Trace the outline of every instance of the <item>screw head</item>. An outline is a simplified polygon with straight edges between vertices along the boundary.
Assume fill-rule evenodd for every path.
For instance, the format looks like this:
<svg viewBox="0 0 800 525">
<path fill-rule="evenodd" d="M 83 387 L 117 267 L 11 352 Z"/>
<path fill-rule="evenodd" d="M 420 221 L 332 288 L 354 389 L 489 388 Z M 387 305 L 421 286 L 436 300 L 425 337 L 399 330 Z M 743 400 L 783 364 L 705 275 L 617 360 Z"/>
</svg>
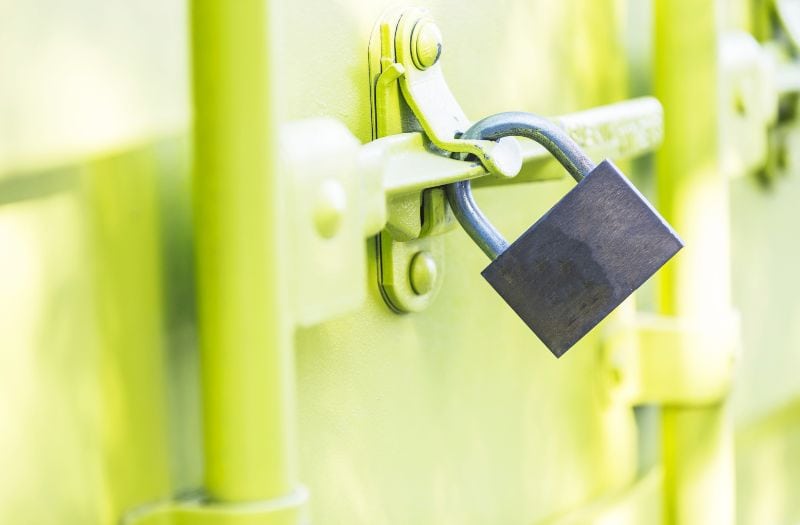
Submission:
<svg viewBox="0 0 800 525">
<path fill-rule="evenodd" d="M 326 180 L 320 185 L 315 203 L 313 219 L 315 227 L 320 236 L 327 239 L 334 237 L 338 232 L 341 226 L 345 214 L 347 203 L 347 196 L 345 191 L 340 182 L 333 180 Z"/>
<path fill-rule="evenodd" d="M 438 274 L 438 270 L 436 262 L 432 254 L 426 251 L 422 251 L 413 256 L 410 264 L 409 275 L 411 286 L 414 291 L 417 295 L 425 295 L 431 292 L 434 288 Z"/>
<path fill-rule="evenodd" d="M 412 38 L 411 53 L 413 62 L 418 69 L 424 70 L 432 66 L 437 63 L 441 55 L 443 47 L 443 40 L 442 35 L 437 25 L 431 20 L 427 20 L 423 19 L 418 22 L 412 32 Z"/>
</svg>

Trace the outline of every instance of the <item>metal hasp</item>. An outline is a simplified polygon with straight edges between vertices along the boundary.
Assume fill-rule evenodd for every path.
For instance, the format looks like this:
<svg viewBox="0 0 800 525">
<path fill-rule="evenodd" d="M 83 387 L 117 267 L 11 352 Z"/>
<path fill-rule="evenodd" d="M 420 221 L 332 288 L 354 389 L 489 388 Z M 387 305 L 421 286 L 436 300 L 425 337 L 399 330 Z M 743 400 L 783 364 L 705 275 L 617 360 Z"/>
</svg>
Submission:
<svg viewBox="0 0 800 525">
<path fill-rule="evenodd" d="M 446 84 L 441 67 L 443 48 L 442 35 L 425 8 L 391 9 L 381 16 L 371 36 L 369 50 L 369 74 L 371 90 L 373 143 L 363 147 L 365 156 L 380 166 L 372 171 L 383 173 L 383 185 L 386 192 L 384 227 L 375 240 L 377 278 L 380 292 L 389 307 L 399 313 L 422 311 L 432 303 L 441 287 L 445 271 L 443 233 L 452 230 L 455 224 L 442 187 L 453 182 L 479 178 L 481 185 L 510 184 L 557 178 L 563 175 L 551 160 L 558 150 L 544 148 L 536 142 L 516 138 L 514 133 L 490 138 L 465 134 L 471 124 Z M 661 106 L 656 99 L 645 98 L 624 102 L 558 118 L 556 124 L 594 155 L 622 158 L 650 151 L 661 142 L 663 131 Z"/>
<path fill-rule="evenodd" d="M 448 197 L 455 214 L 467 232 L 493 261 L 481 274 L 550 350 L 558 358 L 594 327 L 684 246 L 674 231 L 612 163 L 606 160 L 597 167 L 562 130 L 545 119 L 525 113 L 508 113 L 489 117 L 475 124 L 464 136 L 494 139 L 513 135 L 529 137 L 546 147 L 579 183 L 572 190 L 510 246 L 479 211 L 472 198 L 469 180 L 448 186 Z"/>
<path fill-rule="evenodd" d="M 774 0 L 763 5 L 754 15 L 753 26 L 755 34 L 741 29 L 727 29 L 721 33 L 717 47 L 719 63 L 719 136 L 721 169 L 729 176 L 757 175 L 761 183 L 768 185 L 775 183 L 798 163 L 797 146 L 800 142 L 800 57 L 800 4 L 795 0 Z"/>
<path fill-rule="evenodd" d="M 441 33 L 426 9 L 410 8 L 389 11 L 377 26 L 372 38 L 380 48 L 379 71 L 374 82 L 373 127 L 374 138 L 405 131 L 417 131 L 421 128 L 436 148 L 449 153 L 468 153 L 474 155 L 490 173 L 501 178 L 516 176 L 521 168 L 521 153 L 513 141 L 490 141 L 458 137 L 469 128 L 470 122 L 448 87 L 441 69 L 440 60 L 443 50 Z M 399 83 L 402 99 L 395 88 Z"/>
</svg>

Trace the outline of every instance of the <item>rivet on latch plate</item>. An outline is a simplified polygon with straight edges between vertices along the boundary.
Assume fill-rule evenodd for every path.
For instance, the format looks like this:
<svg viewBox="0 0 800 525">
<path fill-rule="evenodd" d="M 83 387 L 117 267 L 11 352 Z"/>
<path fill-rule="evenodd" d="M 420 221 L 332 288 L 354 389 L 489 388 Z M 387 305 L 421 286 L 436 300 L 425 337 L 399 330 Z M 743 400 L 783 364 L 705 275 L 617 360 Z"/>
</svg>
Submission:
<svg viewBox="0 0 800 525">
<path fill-rule="evenodd" d="M 444 190 L 440 188 L 423 191 L 420 232 L 419 237 L 398 242 L 388 229 L 376 236 L 376 245 L 378 281 L 381 292 L 387 304 L 398 313 L 422 311 L 428 307 L 435 298 L 442 286 L 444 271 L 444 241 L 440 234 L 453 229 L 456 224 L 447 204 Z"/>
<path fill-rule="evenodd" d="M 410 265 L 410 280 L 411 286 L 415 293 L 419 295 L 425 295 L 431 292 L 435 287 L 438 275 L 437 263 L 434 257 L 429 253 L 425 251 L 420 251 L 412 259 Z"/>
<path fill-rule="evenodd" d="M 430 20 L 423 20 L 416 24 L 412 33 L 412 60 L 419 70 L 424 70 L 434 65 L 439 59 L 441 55 L 443 47 L 443 38 L 441 32 L 436 24 Z"/>
</svg>

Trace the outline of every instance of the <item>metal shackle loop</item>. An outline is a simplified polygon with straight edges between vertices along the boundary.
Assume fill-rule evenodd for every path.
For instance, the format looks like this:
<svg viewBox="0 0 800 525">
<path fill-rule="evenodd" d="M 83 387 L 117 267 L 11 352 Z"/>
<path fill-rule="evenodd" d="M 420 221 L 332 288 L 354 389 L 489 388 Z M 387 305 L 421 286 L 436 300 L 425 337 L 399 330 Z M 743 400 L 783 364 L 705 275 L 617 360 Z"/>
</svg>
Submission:
<svg viewBox="0 0 800 525">
<path fill-rule="evenodd" d="M 553 122 L 533 114 L 522 112 L 506 112 L 487 117 L 473 124 L 461 138 L 497 141 L 503 137 L 516 136 L 532 139 L 547 149 L 578 183 L 596 167 L 590 158 L 583 152 L 578 144 Z M 458 221 L 473 240 L 490 259 L 494 260 L 508 248 L 509 244 L 479 209 L 472 195 L 471 182 L 467 180 L 454 183 L 447 186 L 446 191 L 449 203 Z"/>
</svg>

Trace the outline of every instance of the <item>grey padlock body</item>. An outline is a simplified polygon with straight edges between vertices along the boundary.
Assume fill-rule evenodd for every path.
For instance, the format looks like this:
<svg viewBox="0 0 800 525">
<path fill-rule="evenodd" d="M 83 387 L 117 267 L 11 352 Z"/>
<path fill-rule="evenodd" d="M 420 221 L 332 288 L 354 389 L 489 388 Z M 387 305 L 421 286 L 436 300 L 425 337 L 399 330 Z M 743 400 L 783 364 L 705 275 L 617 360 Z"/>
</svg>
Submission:
<svg viewBox="0 0 800 525">
<path fill-rule="evenodd" d="M 483 276 L 548 348 L 559 357 L 591 330 L 684 246 L 673 230 L 611 162 L 604 160 L 550 210 L 503 252 L 482 272 Z"/>
<path fill-rule="evenodd" d="M 556 357 L 560 357 L 594 327 L 684 246 L 681 239 L 617 168 L 607 160 L 596 167 L 574 141 L 550 121 L 534 115 L 516 112 L 494 115 L 473 125 L 463 137 L 494 140 L 507 136 L 524 136 L 537 141 L 550 151 L 579 183 L 518 239 L 510 246 L 479 210 L 472 197 L 469 180 L 456 183 L 447 187 L 448 200 L 457 218 L 467 232 L 493 261 L 481 274 Z"/>
</svg>

